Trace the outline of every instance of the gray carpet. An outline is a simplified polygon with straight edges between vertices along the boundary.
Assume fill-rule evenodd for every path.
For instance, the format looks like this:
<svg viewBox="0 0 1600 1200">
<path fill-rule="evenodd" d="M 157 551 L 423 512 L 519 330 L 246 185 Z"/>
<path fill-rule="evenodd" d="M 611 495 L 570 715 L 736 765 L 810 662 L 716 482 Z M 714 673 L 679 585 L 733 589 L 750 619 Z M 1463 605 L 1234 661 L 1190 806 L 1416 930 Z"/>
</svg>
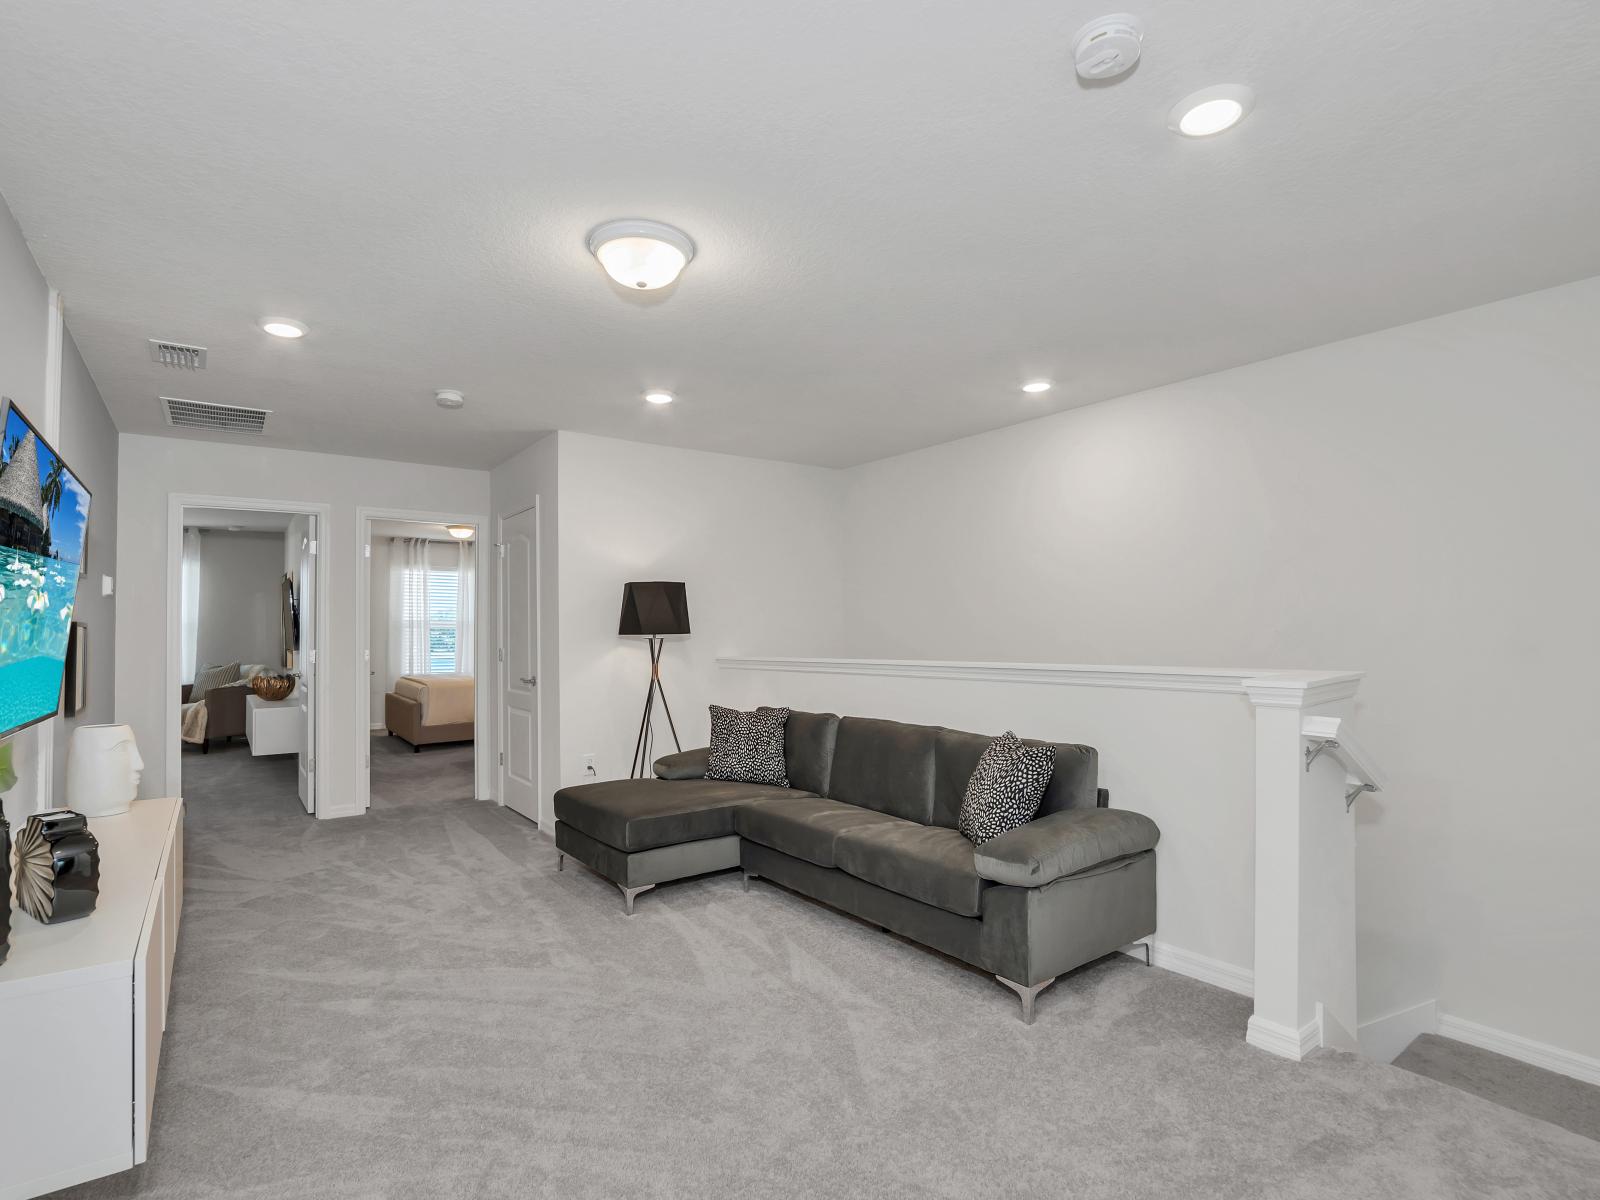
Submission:
<svg viewBox="0 0 1600 1200">
<path fill-rule="evenodd" d="M 1545 1120 L 1593 1139 L 1600 1140 L 1600 1088 L 1496 1053 L 1438 1035 L 1419 1035 L 1395 1061 L 1393 1065 L 1467 1091 L 1508 1108 Z"/>
<path fill-rule="evenodd" d="M 75 1197 L 574 1197 L 1170 1197 L 1285 1198 L 1594 1197 L 1600 1194 L 1600 1144 L 1404 1070 L 1329 1053 L 1292 1065 L 1243 1044 L 1247 1000 L 1119 956 L 1090 966 L 1042 994 L 1035 1026 L 1019 1024 L 1015 999 L 986 977 L 764 883 L 743 894 L 736 873 L 655 889 L 625 918 L 614 887 L 579 868 L 556 873 L 553 846 L 521 818 L 482 802 L 430 798 L 427 787 L 376 802 L 367 817 L 317 823 L 299 812 L 289 765 L 215 755 L 189 776 L 187 900 L 149 1164 L 132 1172 L 60 1194 Z M 401 773 L 453 769 L 438 750 L 394 764 Z"/>
</svg>

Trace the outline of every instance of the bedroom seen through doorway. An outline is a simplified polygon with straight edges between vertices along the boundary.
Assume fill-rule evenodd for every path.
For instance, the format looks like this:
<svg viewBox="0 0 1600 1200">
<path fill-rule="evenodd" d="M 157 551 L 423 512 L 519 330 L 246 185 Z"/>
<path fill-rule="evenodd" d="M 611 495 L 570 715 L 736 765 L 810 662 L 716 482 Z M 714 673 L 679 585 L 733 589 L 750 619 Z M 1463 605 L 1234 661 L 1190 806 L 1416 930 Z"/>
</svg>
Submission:
<svg viewBox="0 0 1600 1200">
<path fill-rule="evenodd" d="M 479 548 L 476 524 L 374 518 L 369 521 L 366 656 L 369 674 L 370 737 L 369 744 L 370 805 L 394 807 L 475 797 L 477 698 L 477 657 L 483 632 L 479 628 Z"/>
</svg>

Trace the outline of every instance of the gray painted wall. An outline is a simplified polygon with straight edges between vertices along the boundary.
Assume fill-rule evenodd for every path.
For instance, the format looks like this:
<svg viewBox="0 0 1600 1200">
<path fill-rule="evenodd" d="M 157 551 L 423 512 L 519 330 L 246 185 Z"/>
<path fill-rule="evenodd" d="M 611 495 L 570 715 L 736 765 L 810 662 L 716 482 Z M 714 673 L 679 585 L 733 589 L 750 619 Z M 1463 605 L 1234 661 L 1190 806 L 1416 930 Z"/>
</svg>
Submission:
<svg viewBox="0 0 1600 1200">
<path fill-rule="evenodd" d="M 285 535 L 277 532 L 207 530 L 202 533 L 198 662 L 202 667 L 234 662 L 277 665 L 284 663 L 281 580 L 284 573 Z"/>
<path fill-rule="evenodd" d="M 100 597 L 99 575 L 115 574 L 118 434 L 68 331 L 63 336 L 60 427 L 53 444 L 94 495 L 89 524 L 89 573 L 78 592 L 77 617 L 89 626 L 89 706 L 78 719 L 57 722 L 51 761 L 41 764 L 47 784 L 34 793 L 32 763 L 37 762 L 39 734 L 29 729 L 13 739 L 20 783 L 5 796 L 5 812 L 15 825 L 20 818 L 60 800 L 64 790 L 64 762 L 72 726 L 113 721 L 114 677 L 114 598 Z M 0 394 L 11 398 L 33 421 L 43 424 L 47 367 L 49 287 L 9 209 L 0 201 Z"/>
<path fill-rule="evenodd" d="M 115 596 L 102 596 L 102 576 L 116 576 L 118 433 L 69 332 L 63 338 L 60 435 L 56 446 L 66 462 L 92 494 L 85 573 L 80 581 L 73 619 L 87 625 L 87 706 L 75 717 L 63 719 L 55 737 L 53 795 L 56 805 L 65 800 L 65 766 L 71 730 L 81 725 L 110 723 L 114 720 Z"/>
</svg>

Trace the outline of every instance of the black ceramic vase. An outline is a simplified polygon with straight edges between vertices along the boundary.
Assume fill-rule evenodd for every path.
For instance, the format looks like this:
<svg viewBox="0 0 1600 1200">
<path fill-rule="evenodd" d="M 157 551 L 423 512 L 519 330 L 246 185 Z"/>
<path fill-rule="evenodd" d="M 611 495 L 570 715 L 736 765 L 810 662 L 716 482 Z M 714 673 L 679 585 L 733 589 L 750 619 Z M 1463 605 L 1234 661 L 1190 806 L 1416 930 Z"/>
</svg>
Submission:
<svg viewBox="0 0 1600 1200">
<path fill-rule="evenodd" d="M 86 817 L 65 808 L 30 816 L 16 840 L 17 905 L 42 924 L 57 924 L 88 916 L 96 906 L 100 873 L 98 843 L 89 831 Z"/>
<path fill-rule="evenodd" d="M 3 965 L 9 952 L 10 912 L 11 846 L 9 824 L 0 812 L 0 965 Z"/>
</svg>

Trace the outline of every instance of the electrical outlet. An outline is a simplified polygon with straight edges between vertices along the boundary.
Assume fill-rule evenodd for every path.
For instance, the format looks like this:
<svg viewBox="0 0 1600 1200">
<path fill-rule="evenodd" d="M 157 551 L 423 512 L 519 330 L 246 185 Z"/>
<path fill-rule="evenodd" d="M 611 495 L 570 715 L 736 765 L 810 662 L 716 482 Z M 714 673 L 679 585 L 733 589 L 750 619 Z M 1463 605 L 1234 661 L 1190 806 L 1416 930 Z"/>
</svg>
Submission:
<svg viewBox="0 0 1600 1200">
<path fill-rule="evenodd" d="M 582 764 L 586 775 L 596 775 L 595 755 L 591 753 L 581 755 Z"/>
</svg>

